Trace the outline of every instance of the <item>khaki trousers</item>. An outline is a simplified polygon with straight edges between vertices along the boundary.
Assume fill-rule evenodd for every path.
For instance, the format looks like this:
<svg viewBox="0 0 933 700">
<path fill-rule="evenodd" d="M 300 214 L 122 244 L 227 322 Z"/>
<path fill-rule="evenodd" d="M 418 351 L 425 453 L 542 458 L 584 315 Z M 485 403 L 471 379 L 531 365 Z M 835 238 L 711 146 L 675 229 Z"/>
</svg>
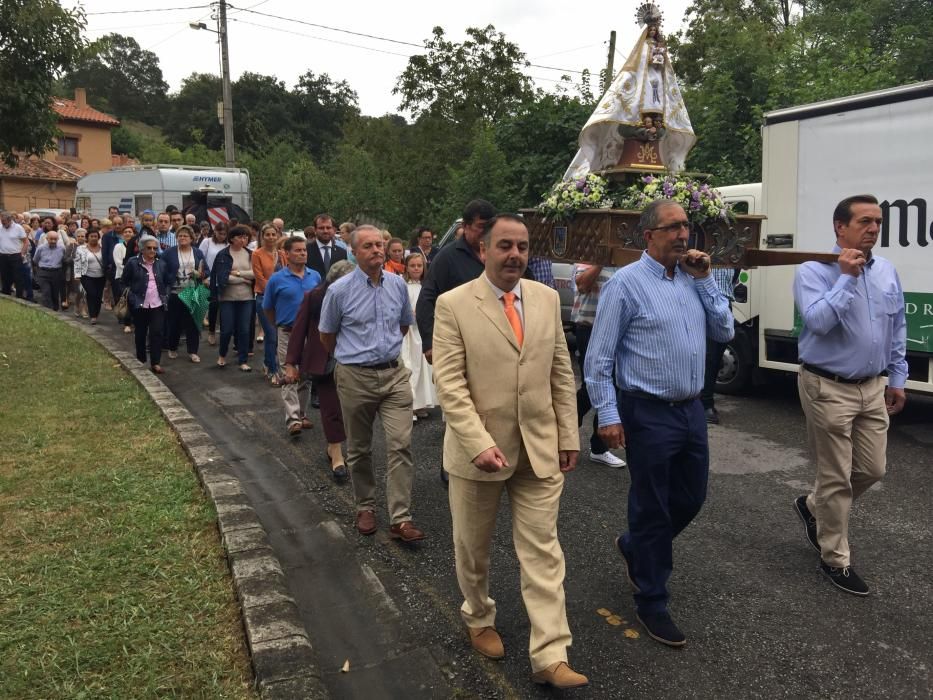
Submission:
<svg viewBox="0 0 933 700">
<path fill-rule="evenodd" d="M 411 520 L 410 504 L 414 470 L 410 447 L 412 424 L 412 394 L 409 382 L 410 371 L 401 364 L 395 369 L 378 370 L 339 364 L 335 367 L 335 375 L 347 439 L 347 463 L 353 487 L 357 511 L 375 510 L 375 475 L 372 463 L 372 445 L 374 421 L 377 413 L 382 421 L 385 436 L 387 460 L 386 481 L 386 493 L 391 525 Z"/>
<path fill-rule="evenodd" d="M 286 427 L 302 420 L 307 414 L 307 410 L 311 397 L 311 381 L 299 373 L 299 381 L 294 384 L 282 384 L 281 389 L 281 395 L 284 406 Z M 290 336 L 290 331 L 277 327 L 277 347 L 276 351 L 279 367 L 284 371 L 287 349 Z"/>
<path fill-rule="evenodd" d="M 489 558 L 491 541 L 503 489 L 507 490 L 511 507 L 513 544 L 520 564 L 522 597 L 531 623 L 529 654 L 533 672 L 537 672 L 556 662 L 567 661 L 567 650 L 573 640 L 567 623 L 564 588 L 565 561 L 557 536 L 557 521 L 564 476 L 559 474 L 543 479 L 536 477 L 523 448 L 515 472 L 509 479 L 497 481 L 476 481 L 449 474 L 449 497 L 458 583 L 464 598 L 460 612 L 468 628 L 494 626 L 496 613 L 495 601 L 489 596 Z"/>
<path fill-rule="evenodd" d="M 815 487 L 807 499 L 807 505 L 816 520 L 818 537 L 823 562 L 832 567 L 849 567 L 848 521 L 852 502 L 884 476 L 886 465 L 886 446 L 889 421 L 884 398 L 885 380 L 879 377 L 860 384 L 845 384 L 821 377 L 802 368 L 798 378 L 798 388 L 802 407 L 807 419 L 808 443 L 817 468 Z"/>
</svg>

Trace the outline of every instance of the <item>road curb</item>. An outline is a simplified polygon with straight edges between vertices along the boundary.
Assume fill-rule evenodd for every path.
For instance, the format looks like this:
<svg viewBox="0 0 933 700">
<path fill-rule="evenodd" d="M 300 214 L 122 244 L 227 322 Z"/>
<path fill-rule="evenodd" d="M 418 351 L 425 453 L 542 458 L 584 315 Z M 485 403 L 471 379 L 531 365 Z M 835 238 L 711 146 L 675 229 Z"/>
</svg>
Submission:
<svg viewBox="0 0 933 700">
<path fill-rule="evenodd" d="M 217 525 L 239 602 L 257 688 L 264 699 L 281 700 L 296 698 L 329 698 L 307 633 L 302 622 L 296 602 L 289 593 L 283 568 L 270 546 L 267 534 L 232 468 L 194 417 L 158 377 L 98 328 L 76 320 L 69 314 L 57 312 L 23 300 L 4 296 L 4 299 L 41 312 L 83 332 L 113 356 L 128 373 L 145 389 L 175 433 L 193 464 L 203 490 L 213 503 L 217 514 Z"/>
</svg>

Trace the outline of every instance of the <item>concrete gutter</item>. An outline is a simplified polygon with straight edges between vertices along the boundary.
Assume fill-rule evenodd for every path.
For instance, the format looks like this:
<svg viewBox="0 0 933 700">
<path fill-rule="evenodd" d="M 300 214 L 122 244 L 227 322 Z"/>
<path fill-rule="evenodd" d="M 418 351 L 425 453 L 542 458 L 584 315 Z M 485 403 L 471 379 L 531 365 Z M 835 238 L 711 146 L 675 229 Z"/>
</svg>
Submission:
<svg viewBox="0 0 933 700">
<path fill-rule="evenodd" d="M 1 298 L 43 313 L 85 333 L 113 356 L 147 392 L 174 431 L 193 464 L 202 487 L 213 503 L 217 513 L 217 524 L 240 605 L 256 686 L 263 699 L 274 700 L 296 698 L 329 698 L 315 655 L 295 601 L 289 594 L 284 571 L 269 543 L 267 534 L 232 468 L 194 417 L 147 365 L 141 365 L 134 354 L 124 351 L 95 326 L 74 319 L 70 313 L 55 312 L 39 305 L 5 296 Z"/>
</svg>

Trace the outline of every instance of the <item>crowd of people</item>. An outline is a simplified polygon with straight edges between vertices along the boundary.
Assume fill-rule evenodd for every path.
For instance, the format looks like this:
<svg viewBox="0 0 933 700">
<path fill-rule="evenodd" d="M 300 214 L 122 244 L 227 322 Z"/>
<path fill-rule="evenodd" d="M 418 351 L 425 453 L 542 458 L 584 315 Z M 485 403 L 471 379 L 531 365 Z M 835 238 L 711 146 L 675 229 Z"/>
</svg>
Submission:
<svg viewBox="0 0 933 700">
<path fill-rule="evenodd" d="M 385 435 L 387 508 L 390 537 L 410 544 L 427 538 L 412 516 L 412 425 L 439 405 L 446 422 L 441 478 L 448 490 L 462 615 L 472 647 L 487 658 L 502 659 L 505 648 L 495 626 L 496 604 L 489 594 L 490 545 L 503 490 L 508 493 L 525 605 L 531 624 L 529 651 L 533 681 L 565 689 L 587 684 L 587 678 L 568 666 L 571 639 L 563 591 L 564 559 L 556 533 L 564 476 L 578 464 L 580 427 L 591 408 L 595 410 L 589 460 L 617 469 L 627 464 L 611 450 L 625 448 L 631 480 L 626 527 L 614 543 L 631 588 L 638 618 L 651 638 L 673 647 L 687 640 L 670 615 L 667 582 L 673 570 L 672 542 L 698 514 L 705 500 L 709 468 L 707 424 L 720 420 L 711 399 L 717 357 L 734 332 L 730 304 L 733 272 L 715 273 L 705 252 L 688 248 L 690 225 L 683 207 L 669 199 L 648 204 L 638 226 L 647 246 L 639 261 L 616 271 L 582 264 L 575 269 L 576 294 L 572 316 L 583 383 L 577 386 L 550 267 L 529 255 L 530 236 L 521 216 L 498 213 L 489 201 L 468 202 L 455 241 L 438 250 L 429 228 L 416 230 L 409 245 L 372 225 L 340 224 L 322 213 L 300 234 L 285 233 L 282 220 L 221 224 L 192 221 L 175 211 L 141 213 L 138 222 L 112 208 L 105 220 L 74 216 L 28 220 L 3 211 L 0 244 L 3 293 L 32 298 L 34 278 L 49 309 L 69 309 L 98 323 L 102 307 L 128 308 L 120 320 L 135 336 L 137 357 L 160 375 L 164 337 L 172 359 L 184 334 L 189 359 L 197 364 L 202 326 L 213 347 L 219 322 L 217 366 L 223 368 L 232 342 L 239 370 L 250 371 L 255 342 L 263 344 L 262 371 L 280 391 L 285 433 L 294 439 L 313 426 L 308 409 L 317 400 L 333 478 L 352 481 L 358 533 L 365 536 L 378 531 L 373 441 L 377 415 Z M 904 406 L 906 324 L 901 286 L 891 263 L 872 253 L 882 221 L 877 199 L 862 194 L 841 201 L 832 215 L 838 263 L 805 263 L 797 271 L 793 295 L 802 318 L 800 392 L 817 473 L 815 489 L 793 501 L 824 574 L 845 592 L 865 596 L 869 589 L 850 565 L 847 518 L 853 501 L 884 475 L 887 421 Z"/>
</svg>

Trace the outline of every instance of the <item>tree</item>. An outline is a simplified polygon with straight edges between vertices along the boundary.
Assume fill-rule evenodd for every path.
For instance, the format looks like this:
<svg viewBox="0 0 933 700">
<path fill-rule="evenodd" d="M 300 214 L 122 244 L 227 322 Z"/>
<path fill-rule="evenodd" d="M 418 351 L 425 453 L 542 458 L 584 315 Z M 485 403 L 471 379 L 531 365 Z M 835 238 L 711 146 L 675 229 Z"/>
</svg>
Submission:
<svg viewBox="0 0 933 700">
<path fill-rule="evenodd" d="M 273 77 L 249 72 L 244 72 L 232 86 L 232 94 L 234 109 L 234 138 L 239 149 L 257 151 L 265 147 L 271 139 L 290 136 L 295 130 L 292 108 L 293 98 L 283 82 Z"/>
<path fill-rule="evenodd" d="M 445 200 L 439 208 L 437 218 L 446 223 L 444 228 L 456 219 L 461 213 L 465 204 L 471 200 L 481 198 L 491 202 L 499 211 L 514 211 L 518 204 L 513 186 L 513 172 L 504 154 L 496 143 L 492 128 L 486 126 L 478 125 L 475 131 L 471 151 L 467 158 L 451 171 L 450 182 Z"/>
<path fill-rule="evenodd" d="M 175 147 L 184 148 L 200 143 L 210 149 L 223 149 L 223 130 L 217 118 L 217 103 L 221 100 L 222 94 L 221 78 L 216 75 L 204 73 L 193 73 L 184 79 L 178 93 L 172 96 L 167 114 L 161 125 L 168 142 Z"/>
<path fill-rule="evenodd" d="M 580 132 L 593 110 L 595 105 L 565 94 L 556 95 L 539 92 L 534 98 L 521 105 L 516 112 L 495 125 L 495 139 L 514 174 L 512 189 L 520 206 L 535 206 L 542 198 L 542 194 L 560 178 L 571 161 L 578 147 L 578 137 Z"/>
<path fill-rule="evenodd" d="M 0 158 L 9 165 L 15 165 L 20 154 L 40 155 L 52 148 L 58 135 L 57 114 L 52 108 L 53 82 L 62 72 L 70 70 L 79 58 L 84 44 L 81 33 L 86 24 L 83 9 L 65 10 L 56 0 L 4 0 L 0 5 L 0 138 Z"/>
<path fill-rule="evenodd" d="M 321 158 L 333 151 L 342 137 L 342 128 L 345 123 L 359 114 L 358 97 L 346 81 L 335 82 L 325 73 L 317 76 L 309 70 L 300 76 L 292 94 L 292 121 L 296 135 L 309 150 L 313 158 Z"/>
<path fill-rule="evenodd" d="M 158 57 L 154 52 L 142 49 L 134 38 L 112 33 L 102 37 L 88 46 L 77 66 L 65 76 L 62 82 L 67 90 L 72 91 L 77 87 L 87 87 L 90 100 L 96 107 L 114 114 L 121 119 L 132 119 L 155 125 L 162 124 L 167 103 L 166 98 L 169 86 L 164 80 Z"/>
<path fill-rule="evenodd" d="M 412 56 L 392 92 L 402 97 L 401 109 L 410 111 L 417 117 L 428 113 L 439 116 L 469 127 L 479 118 L 491 124 L 509 113 L 531 95 L 531 81 L 517 68 L 524 63 L 525 56 L 515 44 L 507 41 L 504 34 L 495 30 L 493 24 L 483 28 L 470 27 L 466 31 L 468 39 L 459 44 L 447 40 L 442 27 L 434 27 L 432 38 L 425 41 L 426 53 Z"/>
</svg>

